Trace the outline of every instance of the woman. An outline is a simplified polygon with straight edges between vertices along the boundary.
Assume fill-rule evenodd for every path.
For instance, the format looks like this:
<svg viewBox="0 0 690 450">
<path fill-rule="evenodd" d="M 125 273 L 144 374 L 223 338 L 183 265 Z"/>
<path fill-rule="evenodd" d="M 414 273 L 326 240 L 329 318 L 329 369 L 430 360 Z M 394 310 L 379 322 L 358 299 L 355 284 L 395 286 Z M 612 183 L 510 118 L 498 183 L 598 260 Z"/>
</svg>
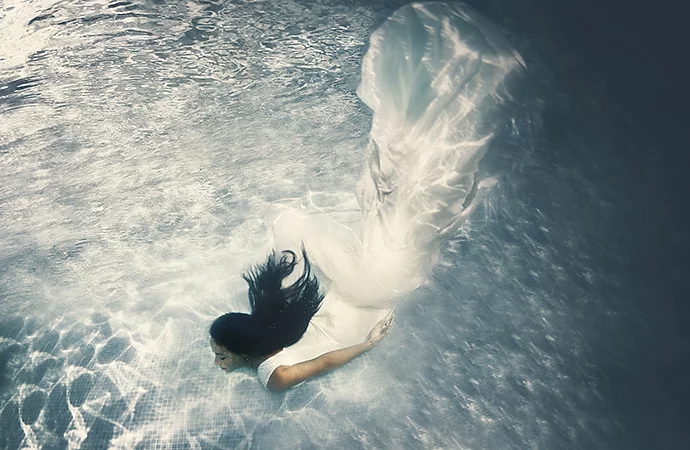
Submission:
<svg viewBox="0 0 690 450">
<path fill-rule="evenodd" d="M 356 93 L 374 111 L 367 160 L 356 190 L 361 213 L 358 233 L 326 216 L 292 211 L 281 215 L 274 224 L 274 246 L 284 252 L 271 255 L 266 262 L 243 277 L 248 283 L 252 314 L 229 313 L 218 318 L 211 327 L 211 346 L 216 356 L 216 364 L 228 372 L 238 367 L 256 367 L 262 384 L 272 390 L 283 390 L 344 364 L 373 347 L 386 335 L 392 322 L 392 308 L 399 299 L 426 281 L 443 247 L 474 208 L 489 182 L 476 183 L 477 167 L 495 133 L 517 103 L 511 87 L 525 65 L 498 30 L 475 11 L 463 4 L 428 3 L 407 5 L 392 15 L 372 36 L 363 62 L 362 81 Z M 319 281 L 312 274 L 307 252 L 329 286 L 324 296 L 319 293 Z"/>
<path fill-rule="evenodd" d="M 297 343 L 304 334 L 312 318 L 315 323 L 311 326 L 318 328 L 323 314 L 315 317 L 325 297 L 319 293 L 319 285 L 317 279 L 311 275 L 311 268 L 306 253 L 303 248 L 302 271 L 298 279 L 283 288 L 283 283 L 293 273 L 298 262 L 294 252 L 286 250 L 278 261 L 274 252 L 266 262 L 243 276 L 249 285 L 249 296 L 252 314 L 228 313 L 216 319 L 210 329 L 212 350 L 216 356 L 214 363 L 226 372 L 245 367 L 258 369 L 263 383 L 268 389 L 276 391 L 287 389 L 315 376 L 339 367 L 376 346 L 389 330 L 393 318 L 392 313 L 374 327 L 363 342 L 342 348 L 336 343 L 331 344 L 323 339 L 318 346 L 320 356 L 302 361 L 299 355 L 291 365 L 283 364 L 285 355 L 281 355 L 281 364 L 264 368 L 264 363 L 285 349 Z M 295 353 L 294 347 L 289 352 Z M 337 350 L 328 351 L 331 347 Z"/>
</svg>

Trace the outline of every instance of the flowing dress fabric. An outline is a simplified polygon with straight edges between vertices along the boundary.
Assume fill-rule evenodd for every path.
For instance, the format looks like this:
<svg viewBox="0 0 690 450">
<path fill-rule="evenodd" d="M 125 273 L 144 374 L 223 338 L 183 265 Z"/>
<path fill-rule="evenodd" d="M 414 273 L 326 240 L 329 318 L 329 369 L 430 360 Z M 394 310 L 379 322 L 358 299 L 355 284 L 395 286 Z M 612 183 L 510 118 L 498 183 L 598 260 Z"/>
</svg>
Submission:
<svg viewBox="0 0 690 450">
<path fill-rule="evenodd" d="M 294 211 L 282 214 L 274 224 L 275 249 L 299 249 L 303 242 L 310 258 L 329 280 L 330 284 L 322 307 L 299 342 L 266 361 L 259 371 L 264 386 L 277 364 L 291 365 L 364 340 L 371 329 L 402 296 L 411 292 L 427 280 L 444 244 L 464 222 L 476 203 L 478 165 L 497 129 L 509 119 L 516 104 L 512 87 L 523 71 L 524 63 L 498 30 L 477 12 L 464 4 L 425 3 L 407 5 L 394 13 L 372 36 L 362 66 L 362 81 L 356 93 L 373 110 L 373 117 L 366 162 L 355 191 L 361 210 L 359 229 L 355 230 L 336 222 L 326 215 Z"/>
</svg>

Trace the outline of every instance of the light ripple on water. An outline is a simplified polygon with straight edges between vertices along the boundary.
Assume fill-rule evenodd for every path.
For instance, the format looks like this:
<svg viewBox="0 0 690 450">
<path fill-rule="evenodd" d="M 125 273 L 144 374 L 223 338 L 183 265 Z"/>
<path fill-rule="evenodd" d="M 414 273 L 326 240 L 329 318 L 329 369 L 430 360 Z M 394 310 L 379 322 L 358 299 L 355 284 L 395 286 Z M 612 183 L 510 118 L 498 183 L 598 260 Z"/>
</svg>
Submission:
<svg viewBox="0 0 690 450">
<path fill-rule="evenodd" d="M 60 2 L 5 2 L 0 68 L 0 171 L 0 292 L 4 313 L 0 323 L 1 443 L 8 447 L 70 444 L 97 447 L 109 440 L 113 447 L 276 448 L 410 448 L 595 448 L 617 429 L 600 394 L 592 359 L 592 330 L 615 316 L 601 298 L 614 288 L 586 241 L 597 233 L 571 216 L 601 207 L 600 188 L 563 166 L 555 176 L 542 160 L 541 102 L 534 101 L 495 144 L 487 165 L 507 175 L 448 252 L 433 284 L 417 292 L 399 309 L 397 328 L 383 345 L 343 369 L 281 396 L 264 391 L 250 372 L 223 376 L 212 367 L 206 331 L 213 316 L 231 309 L 247 309 L 241 271 L 268 251 L 269 223 L 281 201 L 307 197 L 340 209 L 350 208 L 371 118 L 354 95 L 363 48 L 369 33 L 385 14 L 365 6 L 255 2 L 242 3 Z M 565 190 L 569 203 L 554 207 L 542 185 Z"/>
</svg>

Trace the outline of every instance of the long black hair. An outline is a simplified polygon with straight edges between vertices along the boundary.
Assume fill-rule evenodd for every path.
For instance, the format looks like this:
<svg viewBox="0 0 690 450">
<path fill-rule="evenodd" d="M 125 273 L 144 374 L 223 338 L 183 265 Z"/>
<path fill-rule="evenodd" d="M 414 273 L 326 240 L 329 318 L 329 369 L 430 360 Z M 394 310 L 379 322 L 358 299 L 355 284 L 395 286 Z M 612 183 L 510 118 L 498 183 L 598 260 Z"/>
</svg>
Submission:
<svg viewBox="0 0 690 450">
<path fill-rule="evenodd" d="M 252 357 L 265 356 L 297 342 L 307 329 L 310 320 L 320 307 L 324 296 L 320 293 L 318 280 L 311 274 L 311 265 L 303 246 L 302 255 L 304 262 L 304 270 L 300 277 L 292 284 L 286 287 L 282 286 L 283 280 L 292 274 L 298 261 L 294 252 L 285 249 L 277 262 L 275 250 L 268 257 L 265 263 L 253 267 L 242 276 L 248 284 L 248 293 L 251 310 L 251 314 L 237 313 L 227 313 L 217 318 L 210 327 L 210 335 L 217 344 L 223 346 L 233 353 Z"/>
</svg>

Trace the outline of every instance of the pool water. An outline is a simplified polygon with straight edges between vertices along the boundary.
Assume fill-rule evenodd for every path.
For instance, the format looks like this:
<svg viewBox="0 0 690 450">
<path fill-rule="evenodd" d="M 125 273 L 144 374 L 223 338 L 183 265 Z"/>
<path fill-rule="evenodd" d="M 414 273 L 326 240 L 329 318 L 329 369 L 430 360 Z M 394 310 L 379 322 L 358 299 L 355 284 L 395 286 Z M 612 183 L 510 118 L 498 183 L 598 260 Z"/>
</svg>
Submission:
<svg viewBox="0 0 690 450">
<path fill-rule="evenodd" d="M 5 0 L 0 11 L 0 448 L 229 448 L 389 448 L 510 449 L 681 448 L 680 413 L 670 389 L 684 391 L 681 322 L 675 286 L 685 273 L 679 260 L 688 241 L 680 235 L 682 221 L 671 221 L 668 204 L 680 194 L 662 197 L 667 180 L 646 188 L 659 168 L 668 180 L 681 175 L 681 158 L 648 156 L 639 149 L 654 139 L 627 136 L 648 117 L 626 108 L 625 89 L 608 91 L 609 76 L 586 64 L 591 48 L 570 43 L 551 6 L 496 1 L 472 3 L 506 31 L 529 65 L 524 105 L 493 142 L 481 170 L 500 181 L 445 251 L 430 283 L 411 294 L 398 308 L 395 328 L 381 345 L 339 370 L 281 395 L 265 391 L 252 372 L 223 373 L 214 366 L 206 332 L 214 317 L 231 310 L 247 311 L 246 285 L 239 274 L 270 252 L 270 221 L 285 205 L 312 204 L 343 221 L 351 220 L 356 204 L 354 189 L 364 158 L 372 114 L 355 94 L 368 37 L 404 1 L 107 1 Z"/>
</svg>

